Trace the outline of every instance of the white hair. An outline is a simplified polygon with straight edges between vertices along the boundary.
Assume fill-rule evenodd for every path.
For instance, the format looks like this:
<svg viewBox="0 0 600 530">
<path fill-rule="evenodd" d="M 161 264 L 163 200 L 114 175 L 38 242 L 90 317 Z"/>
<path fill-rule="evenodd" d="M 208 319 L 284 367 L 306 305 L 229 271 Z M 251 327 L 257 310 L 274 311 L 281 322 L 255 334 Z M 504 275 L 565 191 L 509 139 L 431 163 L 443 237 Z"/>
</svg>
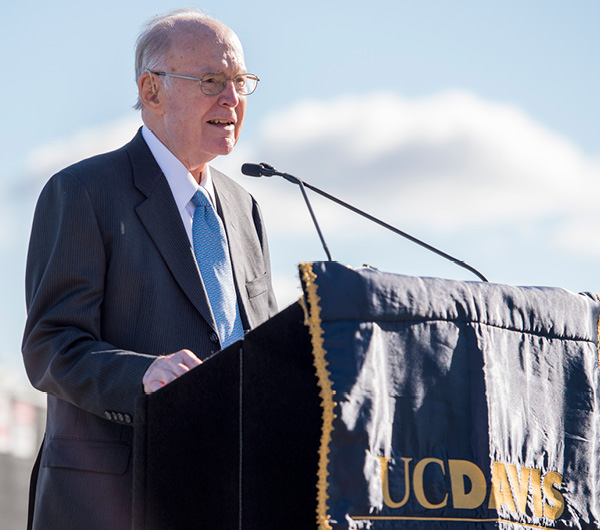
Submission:
<svg viewBox="0 0 600 530">
<path fill-rule="evenodd" d="M 163 70 L 165 66 L 166 55 L 171 43 L 171 36 L 177 21 L 210 20 L 215 20 L 203 11 L 197 8 L 185 8 L 176 10 L 154 17 L 145 24 L 136 42 L 135 53 L 135 77 L 136 83 L 145 72 Z M 139 93 L 134 107 L 137 111 L 143 109 Z M 170 78 L 165 78 L 163 84 L 167 90 Z"/>
</svg>

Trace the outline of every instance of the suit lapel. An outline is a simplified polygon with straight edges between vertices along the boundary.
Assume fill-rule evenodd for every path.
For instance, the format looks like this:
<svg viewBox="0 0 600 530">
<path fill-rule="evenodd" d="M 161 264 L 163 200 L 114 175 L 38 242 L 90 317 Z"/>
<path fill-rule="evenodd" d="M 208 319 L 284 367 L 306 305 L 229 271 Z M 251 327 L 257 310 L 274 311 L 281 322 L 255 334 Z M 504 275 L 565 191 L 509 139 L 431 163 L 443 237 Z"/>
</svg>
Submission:
<svg viewBox="0 0 600 530">
<path fill-rule="evenodd" d="M 174 199 L 167 181 L 143 139 L 140 131 L 129 145 L 128 151 L 132 164 L 135 185 L 147 198 L 135 208 L 138 216 L 180 287 L 212 329 L 216 331 L 216 327 L 208 299 L 200 278 L 195 258 Z"/>
</svg>

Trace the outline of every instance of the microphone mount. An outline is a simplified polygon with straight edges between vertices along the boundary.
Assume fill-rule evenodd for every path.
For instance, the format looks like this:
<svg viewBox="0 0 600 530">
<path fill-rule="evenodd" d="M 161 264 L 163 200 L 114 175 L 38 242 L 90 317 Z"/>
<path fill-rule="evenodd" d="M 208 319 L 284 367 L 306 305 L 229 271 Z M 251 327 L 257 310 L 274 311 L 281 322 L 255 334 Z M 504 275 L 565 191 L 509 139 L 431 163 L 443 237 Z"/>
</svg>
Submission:
<svg viewBox="0 0 600 530">
<path fill-rule="evenodd" d="M 278 171 L 272 166 L 266 163 L 254 164 L 247 163 L 242 165 L 242 171 L 245 175 L 257 177 L 265 176 L 270 177 L 275 175 L 279 176 L 292 183 L 299 185 L 312 216 L 313 220 L 330 261 L 331 257 L 327 249 L 313 212 L 305 192 L 305 187 L 362 216 L 407 239 L 469 271 L 475 275 L 484 282 L 488 282 L 487 278 L 475 268 L 460 260 L 416 238 L 345 202 L 316 187 L 311 185 L 292 175 Z"/>
</svg>

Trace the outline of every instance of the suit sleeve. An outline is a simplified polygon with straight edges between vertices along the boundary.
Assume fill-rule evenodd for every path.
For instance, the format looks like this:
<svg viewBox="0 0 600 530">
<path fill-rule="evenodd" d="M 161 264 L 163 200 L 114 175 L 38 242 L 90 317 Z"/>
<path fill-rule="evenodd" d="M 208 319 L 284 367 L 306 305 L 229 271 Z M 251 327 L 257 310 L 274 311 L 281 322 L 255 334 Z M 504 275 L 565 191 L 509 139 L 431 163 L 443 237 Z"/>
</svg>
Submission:
<svg viewBox="0 0 600 530">
<path fill-rule="evenodd" d="M 34 218 L 27 260 L 26 277 L 26 298 L 28 315 L 23 342 L 23 357 L 28 376 L 34 387 L 100 416 L 108 409 L 133 413 L 135 399 L 143 393 L 142 377 L 155 356 L 119 349 L 102 341 L 101 318 L 107 258 L 96 215 L 88 191 L 76 176 L 63 172 L 54 176 L 45 187 L 39 199 Z"/>
</svg>

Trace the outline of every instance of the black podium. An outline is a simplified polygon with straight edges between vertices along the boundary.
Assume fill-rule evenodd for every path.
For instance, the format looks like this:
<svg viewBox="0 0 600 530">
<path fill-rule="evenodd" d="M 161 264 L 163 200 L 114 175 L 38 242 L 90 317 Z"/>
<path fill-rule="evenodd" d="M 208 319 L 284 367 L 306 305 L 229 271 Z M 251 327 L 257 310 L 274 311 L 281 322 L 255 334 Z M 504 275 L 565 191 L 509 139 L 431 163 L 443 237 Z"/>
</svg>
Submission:
<svg viewBox="0 0 600 530">
<path fill-rule="evenodd" d="M 134 530 L 188 530 L 193 529 L 228 530 L 232 529 L 261 530 L 271 529 L 304 530 L 315 528 L 316 482 L 321 411 L 308 331 L 303 323 L 304 315 L 300 304 L 296 303 L 247 335 L 244 340 L 232 345 L 158 392 L 139 401 L 136 414 L 134 509 Z"/>
</svg>

